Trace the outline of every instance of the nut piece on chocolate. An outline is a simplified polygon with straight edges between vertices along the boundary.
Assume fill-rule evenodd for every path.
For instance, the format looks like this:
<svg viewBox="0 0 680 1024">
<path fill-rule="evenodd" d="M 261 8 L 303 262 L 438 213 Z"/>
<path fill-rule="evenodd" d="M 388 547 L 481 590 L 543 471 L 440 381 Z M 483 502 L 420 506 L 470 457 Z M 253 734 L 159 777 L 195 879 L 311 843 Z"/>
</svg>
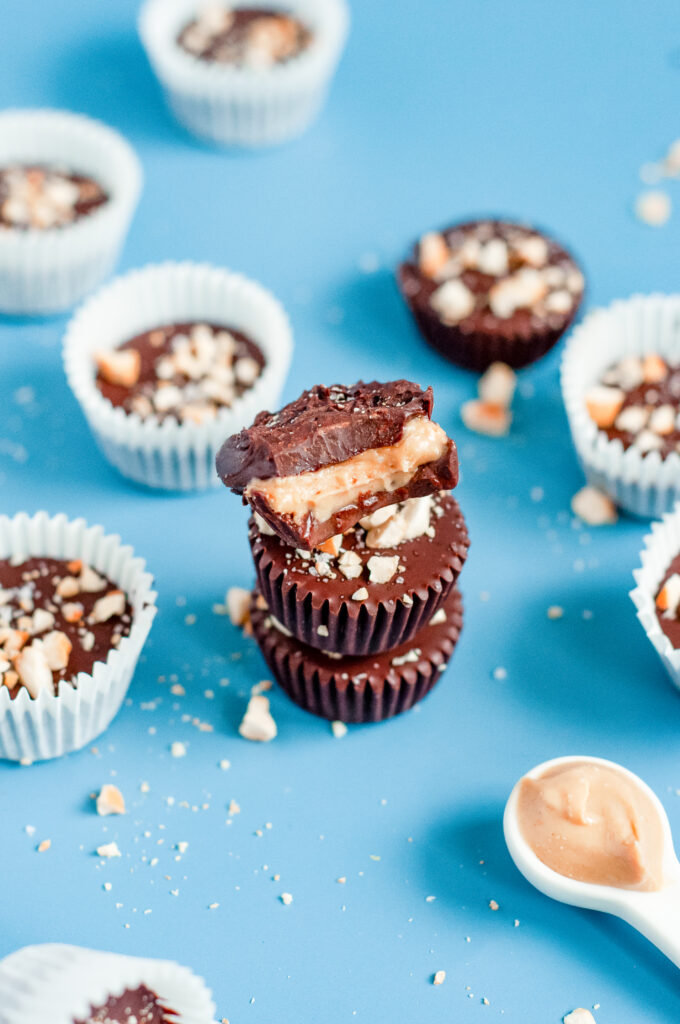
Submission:
<svg viewBox="0 0 680 1024">
<path fill-rule="evenodd" d="M 432 388 L 424 390 L 409 381 L 358 383 L 353 386 L 314 387 L 277 413 L 261 412 L 251 426 L 226 440 L 217 457 L 217 470 L 223 482 L 246 501 L 284 541 L 296 547 L 311 548 L 352 527 L 363 517 L 393 503 L 453 488 L 458 480 L 458 463 L 455 443 L 430 419 L 433 403 Z"/>
</svg>

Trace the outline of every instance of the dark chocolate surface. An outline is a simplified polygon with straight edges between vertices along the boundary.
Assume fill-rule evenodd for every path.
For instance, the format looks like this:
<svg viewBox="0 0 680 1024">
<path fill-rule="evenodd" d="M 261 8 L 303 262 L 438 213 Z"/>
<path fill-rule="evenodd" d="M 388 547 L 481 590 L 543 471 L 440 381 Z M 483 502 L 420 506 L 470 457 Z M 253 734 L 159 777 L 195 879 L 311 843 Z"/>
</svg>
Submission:
<svg viewBox="0 0 680 1024">
<path fill-rule="evenodd" d="M 14 165 L 0 169 L 0 228 L 11 228 L 17 230 L 26 230 L 30 227 L 37 228 L 57 228 L 65 226 L 89 215 L 108 201 L 109 197 L 105 190 L 92 178 L 60 168 L 37 165 Z M 79 197 L 74 204 L 64 208 L 56 223 L 47 225 L 42 222 L 41 207 L 49 197 L 45 195 L 45 183 L 55 176 L 79 188 Z M 20 199 L 26 210 L 26 217 L 18 219 L 9 215 L 10 211 L 6 202 Z M 18 174 L 24 176 L 23 186 L 19 189 L 16 180 Z M 50 204 L 50 209 L 57 209 Z"/>
<path fill-rule="evenodd" d="M 365 529 L 358 524 L 344 535 L 339 555 L 301 551 L 284 544 L 278 537 L 261 533 L 253 518 L 249 525 L 249 536 L 260 590 L 277 619 L 299 639 L 319 649 L 352 654 L 388 649 L 406 641 L 436 612 L 456 581 L 465 561 L 469 545 L 468 533 L 458 503 L 448 494 L 433 497 L 429 533 L 389 548 L 367 548 Z M 386 583 L 371 582 L 367 563 L 372 556 L 399 557 L 399 567 L 392 578 Z M 345 552 L 354 552 L 361 561 L 361 574 L 348 577 L 342 573 L 340 560 Z M 352 596 L 363 587 L 369 596 L 358 602 Z"/>
<path fill-rule="evenodd" d="M 502 279 L 473 268 L 467 268 L 452 278 L 461 281 L 475 296 L 475 307 L 470 314 L 456 323 L 447 323 L 430 304 L 432 296 L 446 278 L 432 279 L 419 268 L 419 241 L 414 246 L 411 258 L 400 265 L 397 275 L 400 290 L 425 338 L 431 345 L 456 364 L 481 372 L 495 361 L 502 361 L 517 369 L 541 357 L 556 343 L 575 318 L 582 299 L 582 292 L 575 296 L 572 308 L 565 312 L 536 313 L 527 308 L 518 308 L 508 318 L 500 318 L 493 313 L 489 305 L 488 294 L 491 287 Z M 548 245 L 547 266 L 578 272 L 579 268 L 567 250 L 543 233 L 531 227 L 502 220 L 467 221 L 440 232 L 449 245 L 459 245 L 465 235 L 485 225 L 489 225 L 489 237 L 507 238 L 513 232 L 525 237 L 539 235 Z M 509 272 L 519 269 L 510 259 Z"/>
<path fill-rule="evenodd" d="M 180 336 L 187 336 L 197 322 L 184 322 L 161 326 L 142 332 L 118 346 L 116 351 L 135 350 L 140 353 L 141 361 L 140 375 L 137 383 L 129 387 L 107 381 L 100 371 L 96 376 L 96 384 L 101 394 L 115 406 L 123 408 L 128 413 L 139 410 L 137 400 L 141 396 L 150 400 L 156 390 L 160 380 L 157 370 L 159 362 L 173 352 L 173 340 Z M 207 323 L 208 327 L 214 332 L 227 331 L 237 343 L 233 359 L 253 358 L 262 371 L 266 361 L 262 351 L 256 343 L 240 331 L 226 325 Z M 192 383 L 189 377 L 182 372 L 162 380 L 183 389 Z M 233 382 L 234 401 L 252 387 Z M 154 411 L 158 419 L 178 418 L 173 409 L 166 412 Z M 215 406 L 226 406 L 226 402 L 215 402 Z"/>
<path fill-rule="evenodd" d="M 261 51 L 263 46 L 273 64 L 282 64 L 296 57 L 308 47 L 312 40 L 312 33 L 304 24 L 292 15 L 275 8 L 257 7 L 229 7 L 225 3 L 225 11 L 229 10 L 231 17 L 227 25 L 206 32 L 208 24 L 199 18 L 193 20 L 183 28 L 177 39 L 178 44 L 189 53 L 202 60 L 241 67 L 253 65 L 253 50 Z M 267 32 L 267 38 L 261 42 L 255 38 L 259 32 Z"/>
<path fill-rule="evenodd" d="M 394 444 L 401 439 L 405 424 L 411 419 L 424 415 L 430 418 L 433 405 L 432 388 L 423 390 L 411 382 L 400 380 L 388 383 L 360 382 L 353 386 L 316 386 L 276 413 L 265 411 L 259 414 L 252 425 L 226 440 L 217 456 L 217 470 L 225 485 L 240 494 L 251 480 L 296 475 L 344 461 L 366 450 Z"/>
<path fill-rule="evenodd" d="M 0 589 L 5 592 L 0 610 L 0 637 L 4 628 L 21 629 L 20 618 L 31 615 L 38 608 L 50 611 L 54 617 L 54 623 L 46 630 L 31 634 L 26 641 L 28 645 L 34 637 L 40 638 L 52 631 L 64 632 L 73 645 L 66 668 L 53 671 L 54 693 L 62 680 L 74 682 L 80 672 L 91 673 L 95 662 L 106 660 L 111 649 L 118 644 L 120 638 L 129 635 L 132 621 L 132 607 L 126 599 L 125 612 L 100 623 L 89 622 L 89 617 L 96 601 L 110 592 L 119 589 L 115 583 L 98 573 L 105 586 L 95 592 L 82 592 L 63 598 L 56 594 L 57 582 L 66 577 L 78 578 L 77 562 L 42 557 L 29 559 L 18 565 L 13 565 L 7 560 L 0 560 Z M 71 603 L 82 608 L 82 616 L 76 621 L 67 621 L 63 614 Z M 23 687 L 21 682 L 8 687 L 13 699 Z M 20 599 L 26 604 L 23 609 L 19 604 Z"/>
<path fill-rule="evenodd" d="M 666 618 L 663 613 L 657 607 L 656 612 L 659 624 L 662 630 L 670 641 L 674 649 L 680 649 L 680 619 L 676 618 Z M 657 594 L 661 591 L 666 581 L 673 575 L 680 572 L 680 553 L 673 560 L 669 566 L 658 589 Z"/>
<path fill-rule="evenodd" d="M 285 635 L 273 624 L 269 612 L 253 603 L 251 618 L 254 635 L 273 674 L 286 693 L 304 709 L 325 718 L 352 723 L 379 721 L 407 710 L 424 697 L 438 681 L 454 650 L 462 628 L 462 598 L 455 587 L 444 604 L 444 621 L 425 625 L 411 641 L 385 653 L 361 657 L 334 658 Z"/>
<path fill-rule="evenodd" d="M 673 406 L 676 412 L 680 412 L 680 365 L 669 367 L 669 374 L 663 381 L 651 383 L 643 383 L 632 389 L 624 389 L 625 397 L 621 411 L 632 406 L 644 406 L 651 410 L 667 404 Z M 680 453 L 680 430 L 676 424 L 675 429 L 668 434 L 660 435 L 661 447 L 656 449 L 663 460 L 673 452 Z M 632 447 L 638 435 L 612 427 L 605 431 L 610 440 L 620 440 L 625 449 Z"/>
<path fill-rule="evenodd" d="M 110 997 L 104 1004 L 91 1008 L 91 1012 L 85 1020 L 74 1020 L 74 1024 L 170 1024 L 173 1020 L 178 1020 L 178 1013 L 162 1004 L 160 997 L 143 984 L 134 990 L 127 989 L 120 995 Z"/>
</svg>

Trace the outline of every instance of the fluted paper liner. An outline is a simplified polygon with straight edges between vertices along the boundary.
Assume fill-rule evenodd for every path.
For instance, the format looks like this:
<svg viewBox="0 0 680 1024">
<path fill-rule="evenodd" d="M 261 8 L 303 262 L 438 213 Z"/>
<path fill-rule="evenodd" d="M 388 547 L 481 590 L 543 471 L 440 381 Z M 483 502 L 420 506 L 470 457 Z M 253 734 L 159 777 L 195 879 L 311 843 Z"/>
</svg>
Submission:
<svg viewBox="0 0 680 1024">
<path fill-rule="evenodd" d="M 673 511 L 665 515 L 662 520 L 652 524 L 651 533 L 645 537 L 641 558 L 641 567 L 635 570 L 633 575 L 637 585 L 629 594 L 637 610 L 637 616 L 675 686 L 680 689 L 680 649 L 675 649 L 662 629 L 658 620 L 655 603 L 657 593 L 669 567 L 680 551 L 680 503 Z"/>
<path fill-rule="evenodd" d="M 214 1021 L 215 1007 L 205 983 L 188 968 L 169 961 L 137 958 L 60 944 L 26 946 L 0 961 L 0 1024 L 71 1024 L 77 1019 L 88 1020 L 92 1006 L 104 1005 L 109 998 L 144 985 L 157 994 L 161 1002 L 178 1013 L 177 1024 L 210 1024 Z"/>
<path fill-rule="evenodd" d="M 585 395 L 589 388 L 598 383 L 605 370 L 625 356 L 659 354 L 672 364 L 680 364 L 680 296 L 653 294 L 635 296 L 592 311 L 573 332 L 565 348 L 561 373 L 562 390 L 572 436 L 579 460 L 590 483 L 607 493 L 622 509 L 641 517 L 658 517 L 671 510 L 680 496 L 680 456 L 674 452 L 663 460 L 657 451 L 642 455 L 635 447 L 624 448 L 620 440 L 609 440 L 605 432 L 600 430 L 588 414 L 585 404 Z"/>
<path fill-rule="evenodd" d="M 103 454 L 124 476 L 151 487 L 172 490 L 197 490 L 219 485 L 214 459 L 224 439 L 250 423 L 263 408 L 277 408 L 292 354 L 292 335 L 288 318 L 281 305 L 267 289 L 239 274 L 205 264 L 167 262 L 133 271 L 111 282 L 83 305 L 69 324 L 64 341 L 64 362 L 67 378 Z M 94 353 L 120 344 L 146 330 L 173 323 L 190 321 L 219 323 L 240 330 L 258 344 L 267 362 L 257 381 L 227 408 L 220 409 L 215 419 L 204 423 L 181 423 L 171 416 L 161 421 L 154 415 L 144 419 L 115 406 L 97 389 Z"/>
<path fill-rule="evenodd" d="M 349 9 L 345 0 L 293 0 L 285 4 L 270 0 L 254 0 L 249 5 L 283 9 L 300 18 L 311 30 L 313 38 L 308 48 L 287 62 L 265 69 L 240 68 L 200 59 L 182 49 L 176 41 L 180 31 L 196 16 L 197 0 L 146 0 L 140 12 L 139 32 L 151 64 L 164 90 L 169 107 L 184 126 L 197 136 L 222 145 L 250 147 L 260 147 L 282 142 L 302 134 L 319 112 L 344 47 L 349 25 Z"/>
<path fill-rule="evenodd" d="M 96 180 L 109 194 L 108 201 L 90 214 L 60 228 L 22 230 L 10 228 L 0 229 L 0 311 L 12 314 L 42 314 L 59 312 L 71 307 L 104 280 L 115 266 L 141 191 L 142 171 L 139 160 L 126 140 L 116 131 L 100 122 L 84 116 L 56 110 L 36 109 L 32 110 L 6 110 L 0 114 L 0 167 L 16 162 L 63 166 L 70 171 L 87 175 Z"/>
<path fill-rule="evenodd" d="M 257 607 L 255 593 L 251 615 L 253 631 L 262 653 L 278 683 L 291 699 L 303 709 L 326 719 L 351 723 L 379 722 L 408 710 L 425 697 L 435 685 L 446 667 L 458 640 L 463 622 L 461 594 L 455 587 L 442 607 L 447 617 L 445 622 L 436 626 L 425 626 L 411 641 L 388 653 L 357 658 L 333 658 L 302 644 L 294 638 L 286 636 L 271 622 L 269 612 Z"/>
<path fill-rule="evenodd" d="M 130 632 L 109 654 L 105 662 L 96 662 L 91 674 L 79 673 L 75 687 L 64 681 L 60 682 L 57 694 L 43 692 L 34 700 L 24 687 L 12 701 L 6 687 L 0 686 L 0 758 L 28 762 L 54 758 L 82 748 L 105 730 L 118 711 L 127 692 L 139 656 L 156 612 L 152 577 L 145 569 L 145 561 L 135 556 L 130 546 L 123 546 L 117 536 L 105 534 L 102 526 L 88 526 L 83 519 L 69 520 L 63 513 L 50 518 L 45 511 L 31 517 L 22 512 L 12 518 L 0 515 L 0 559 L 46 556 L 67 559 L 80 559 L 117 584 L 126 594 L 133 610 Z"/>
</svg>

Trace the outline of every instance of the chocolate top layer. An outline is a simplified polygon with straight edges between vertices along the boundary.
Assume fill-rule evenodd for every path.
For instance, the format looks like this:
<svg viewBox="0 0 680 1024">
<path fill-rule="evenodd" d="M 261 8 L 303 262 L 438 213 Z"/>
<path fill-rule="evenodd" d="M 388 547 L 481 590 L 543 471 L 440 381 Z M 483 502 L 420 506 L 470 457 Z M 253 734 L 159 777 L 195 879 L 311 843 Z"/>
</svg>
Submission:
<svg viewBox="0 0 680 1024">
<path fill-rule="evenodd" d="M 431 416 L 433 397 L 431 386 L 424 390 L 405 379 L 388 383 L 360 382 L 353 386 L 316 386 L 276 413 L 265 411 L 258 415 L 252 426 L 227 439 L 217 455 L 217 471 L 226 486 L 240 495 L 251 480 L 297 475 L 345 461 L 364 451 L 397 443 L 401 438 L 405 424 L 414 417 Z"/>
<path fill-rule="evenodd" d="M 634 357 L 628 357 L 609 369 L 602 377 L 602 383 L 609 387 L 614 387 L 622 392 L 622 400 L 614 424 L 605 429 L 609 440 L 620 440 L 625 450 L 635 446 L 643 455 L 656 450 L 664 460 L 673 452 L 680 453 L 680 365 L 669 365 L 660 356 L 652 356 L 644 360 Z"/>
<path fill-rule="evenodd" d="M 0 169 L 0 228 L 24 230 L 31 228 L 46 229 L 63 227 L 89 215 L 108 201 L 109 197 L 103 188 L 92 178 L 61 168 L 55 168 L 39 165 L 14 165 Z"/>
<path fill-rule="evenodd" d="M 95 662 L 106 660 L 111 649 L 129 634 L 132 621 L 132 606 L 112 581 L 76 560 L 71 561 L 40 557 L 13 564 L 8 560 L 0 560 L 0 666 L 0 684 L 7 687 L 13 699 L 23 687 L 31 689 L 31 675 L 24 684 L 21 671 L 36 671 L 30 660 L 24 670 L 22 661 L 16 658 L 37 642 L 37 647 L 51 649 L 49 636 L 56 633 L 64 636 L 69 643 L 57 642 L 54 649 L 63 651 L 66 661 L 63 667 L 52 669 L 52 692 L 57 693 L 60 681 L 74 683 L 79 672 L 91 673 Z M 97 603 L 112 594 L 118 595 L 103 605 Z"/>
<path fill-rule="evenodd" d="M 73 1024 L 169 1024 L 174 1019 L 178 1018 L 177 1012 L 161 1004 L 160 997 L 146 986 L 142 985 L 133 990 L 128 989 L 118 996 L 111 996 L 104 1004 L 91 1008 L 91 1012 L 85 1020 L 74 1020 Z"/>
<path fill-rule="evenodd" d="M 253 386 L 264 368 L 266 360 L 259 346 L 243 333 L 225 325 L 189 322 L 161 326 L 142 332 L 119 346 L 112 353 L 98 353 L 97 389 L 115 406 L 123 408 L 127 413 L 136 412 L 143 420 L 152 414 L 162 421 L 169 418 L 200 423 L 215 417 L 220 408 L 228 408 Z M 127 366 L 117 358 L 117 353 L 138 352 L 139 358 L 134 367 Z"/>
<path fill-rule="evenodd" d="M 461 223 L 441 231 L 425 234 L 414 247 L 412 260 L 402 263 L 399 272 L 400 287 L 411 306 L 423 315 L 434 316 L 444 324 L 458 327 L 466 334 L 498 335 L 530 339 L 538 331 L 547 328 L 564 329 L 574 316 L 582 298 L 584 286 L 583 278 L 574 260 L 562 246 L 532 227 L 502 220 L 481 220 Z"/>
<path fill-rule="evenodd" d="M 180 47 L 201 60 L 251 69 L 260 69 L 286 62 L 297 56 L 309 46 L 313 37 L 309 29 L 298 19 L 279 9 L 259 7 L 229 7 L 225 3 L 224 7 L 212 6 L 186 25 L 177 38 Z"/>
</svg>

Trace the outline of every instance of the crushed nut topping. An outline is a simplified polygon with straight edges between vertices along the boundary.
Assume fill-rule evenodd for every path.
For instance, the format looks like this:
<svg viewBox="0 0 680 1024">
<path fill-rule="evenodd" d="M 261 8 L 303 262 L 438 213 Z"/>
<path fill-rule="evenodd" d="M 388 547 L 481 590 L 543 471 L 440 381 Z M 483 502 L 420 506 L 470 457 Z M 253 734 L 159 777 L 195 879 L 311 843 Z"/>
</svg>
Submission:
<svg viewBox="0 0 680 1024">
<path fill-rule="evenodd" d="M 97 182 L 85 176 L 74 174 L 62 168 L 16 165 L 0 169 L 0 230 L 10 228 L 24 230 L 62 228 L 89 214 L 106 202 L 109 197 Z"/>
<path fill-rule="evenodd" d="M 308 48 L 313 38 L 311 31 L 298 19 L 280 10 L 263 8 L 230 7 L 225 4 L 212 3 L 203 8 L 195 18 L 179 34 L 177 42 L 185 51 L 202 60 L 253 70 L 262 70 L 291 60 Z"/>
<path fill-rule="evenodd" d="M 173 324 L 144 332 L 115 349 L 95 353 L 97 389 L 113 404 L 144 419 L 154 416 L 161 420 L 172 417 L 183 423 L 200 424 L 214 419 L 221 408 L 231 408 L 237 399 L 256 384 L 265 366 L 265 358 L 257 345 L 243 334 L 233 329 L 204 323 Z"/>
<path fill-rule="evenodd" d="M 429 232 L 421 238 L 418 248 L 418 268 L 425 281 L 437 285 L 429 294 L 429 304 L 444 324 L 455 325 L 469 319 L 482 320 L 490 314 L 498 320 L 509 320 L 519 311 L 527 311 L 534 327 L 555 321 L 560 323 L 574 312 L 581 299 L 584 287 L 583 278 L 575 263 L 563 249 L 530 228 L 499 221 L 483 221 L 456 227 L 443 233 Z"/>
<path fill-rule="evenodd" d="M 634 448 L 642 455 L 657 451 L 663 460 L 673 452 L 680 453 L 680 365 L 669 365 L 658 353 L 649 353 L 645 356 L 626 356 L 603 373 L 599 381 L 587 390 L 584 400 L 587 412 L 598 428 L 606 432 L 610 440 L 619 440 L 625 449 Z"/>
<path fill-rule="evenodd" d="M 110 581 L 80 560 L 65 561 L 50 558 L 0 560 L 0 684 L 10 690 L 10 698 L 15 698 L 23 687 L 35 700 L 43 692 L 55 694 L 61 681 L 75 685 L 79 672 L 91 672 L 95 661 L 105 660 L 109 652 L 130 630 L 132 613 L 124 593 L 112 585 Z"/>
</svg>

